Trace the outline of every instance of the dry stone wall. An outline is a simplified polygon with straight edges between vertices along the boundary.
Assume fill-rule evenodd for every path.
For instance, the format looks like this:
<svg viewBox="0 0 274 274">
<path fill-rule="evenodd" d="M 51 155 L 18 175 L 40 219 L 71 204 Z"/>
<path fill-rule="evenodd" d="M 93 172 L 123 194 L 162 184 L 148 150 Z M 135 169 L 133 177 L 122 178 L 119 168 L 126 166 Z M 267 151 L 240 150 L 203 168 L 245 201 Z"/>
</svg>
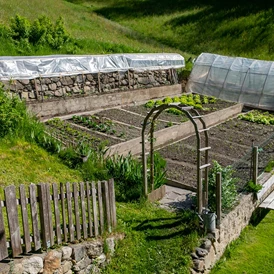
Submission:
<svg viewBox="0 0 274 274">
<path fill-rule="evenodd" d="M 66 97 L 81 96 L 118 92 L 137 89 L 142 89 L 177 84 L 178 82 L 177 73 L 175 69 L 169 69 L 167 70 L 141 71 L 135 71 L 131 70 L 127 71 L 121 71 L 106 73 L 85 74 L 73 75 L 71 76 L 49 77 L 19 80 L 13 79 L 6 81 L 2 81 L 6 90 L 17 94 L 28 102 L 35 101 L 42 101 L 50 99 L 56 99 Z"/>
<path fill-rule="evenodd" d="M 101 269 L 107 265 L 115 251 L 116 244 L 118 240 L 122 240 L 124 238 L 124 234 L 117 234 L 104 239 L 96 239 L 77 244 L 62 247 L 59 249 L 49 251 L 46 253 L 38 254 L 18 260 L 10 261 L 10 263 L 0 263 L 0 274 L 36 274 L 40 273 L 47 274 L 90 274 L 101 273 Z M 109 253 L 105 254 L 105 249 Z"/>
</svg>

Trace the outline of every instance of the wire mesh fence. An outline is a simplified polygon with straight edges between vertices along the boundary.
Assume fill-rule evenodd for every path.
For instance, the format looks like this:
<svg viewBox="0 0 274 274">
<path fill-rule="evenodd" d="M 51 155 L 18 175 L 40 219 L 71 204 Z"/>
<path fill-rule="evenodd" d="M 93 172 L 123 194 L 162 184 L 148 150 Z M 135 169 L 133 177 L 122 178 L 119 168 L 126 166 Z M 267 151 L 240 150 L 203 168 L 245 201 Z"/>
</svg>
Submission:
<svg viewBox="0 0 274 274">
<path fill-rule="evenodd" d="M 236 185 L 238 192 L 241 192 L 245 190 L 245 185 L 246 187 L 247 182 L 253 180 L 253 153 L 252 146 L 249 151 L 238 161 L 233 164 L 232 166 L 235 172 L 234 173 L 234 177 L 238 178 L 239 179 L 237 185 Z M 272 135 L 262 142 L 258 144 L 258 178 L 265 170 L 265 169 L 271 160 L 274 160 L 274 132 Z"/>
</svg>

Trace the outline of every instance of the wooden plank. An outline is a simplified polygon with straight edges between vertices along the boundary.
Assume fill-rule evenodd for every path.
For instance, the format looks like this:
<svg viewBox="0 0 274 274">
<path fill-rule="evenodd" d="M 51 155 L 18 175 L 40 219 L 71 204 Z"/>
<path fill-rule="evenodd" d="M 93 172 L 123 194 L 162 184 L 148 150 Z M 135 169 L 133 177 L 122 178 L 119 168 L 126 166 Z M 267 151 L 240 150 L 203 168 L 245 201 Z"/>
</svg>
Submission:
<svg viewBox="0 0 274 274">
<path fill-rule="evenodd" d="M 259 206 L 259 207 L 268 208 L 268 207 L 274 200 L 274 192 L 272 192 L 272 194 L 271 192 L 269 196 L 267 196 L 267 197 Z"/>
<path fill-rule="evenodd" d="M 107 220 L 108 232 L 111 232 L 111 227 L 110 210 L 110 204 L 109 197 L 108 182 L 106 181 L 103 182 L 104 188 L 104 197 L 105 205 Z"/>
<path fill-rule="evenodd" d="M 60 212 L 58 204 L 58 191 L 57 184 L 55 183 L 53 184 L 52 185 L 53 196 L 54 208 L 55 223 L 56 237 L 57 243 L 59 246 L 62 242 L 61 230 L 60 221 Z"/>
<path fill-rule="evenodd" d="M 70 188 L 70 183 L 66 183 L 66 194 L 67 202 L 68 220 L 68 229 L 70 238 L 70 242 L 73 242 L 74 240 L 74 227 L 72 217 L 72 194 Z"/>
<path fill-rule="evenodd" d="M 53 223 L 52 212 L 51 201 L 50 186 L 47 182 L 47 184 L 45 184 L 47 199 L 47 205 L 48 215 L 49 231 L 50 242 L 50 246 L 53 246 L 54 244 L 54 238 Z"/>
<path fill-rule="evenodd" d="M 74 198 L 74 207 L 75 213 L 76 229 L 76 237 L 78 241 L 81 237 L 80 223 L 79 208 L 79 198 L 78 200 L 79 195 L 78 188 L 78 184 L 76 183 L 73 184 Z"/>
<path fill-rule="evenodd" d="M 102 190 L 101 183 L 99 180 L 97 184 L 98 192 L 98 200 L 99 210 L 100 226 L 101 236 L 104 232 L 104 214 L 102 198 Z"/>
<path fill-rule="evenodd" d="M 2 203 L 0 198 L 0 261 L 8 257 L 8 251 L 6 241 L 7 243 L 6 237 L 4 221 L 2 209 Z"/>
<path fill-rule="evenodd" d="M 31 251 L 31 247 L 30 234 L 29 226 L 28 219 L 29 221 L 28 215 L 27 204 L 27 200 L 25 190 L 25 186 L 21 184 L 19 187 L 20 195 L 21 208 L 22 216 L 23 229 L 24 235 L 25 253 L 27 253 Z"/>
<path fill-rule="evenodd" d="M 95 184 L 96 183 L 92 182 L 92 195 L 93 211 L 94 228 L 94 233 L 95 237 L 97 237 L 99 233 L 98 228 L 98 217 L 97 208 L 96 191 Z"/>
<path fill-rule="evenodd" d="M 66 214 L 65 197 L 64 188 L 64 184 L 62 183 L 60 184 L 61 200 L 62 215 L 63 229 L 64 241 L 65 243 L 68 242 L 67 229 Z"/>
<path fill-rule="evenodd" d="M 17 204 L 16 197 L 16 193 L 15 186 L 12 185 L 5 188 L 5 196 L 7 213 L 9 230 L 10 234 L 12 253 L 13 257 L 15 257 L 22 253 L 21 239 L 19 223 L 18 216 Z"/>
<path fill-rule="evenodd" d="M 263 188 L 257 193 L 257 199 L 263 198 L 261 197 L 267 192 L 269 188 L 271 188 L 274 183 L 274 176 L 272 176 L 263 184 Z"/>
<path fill-rule="evenodd" d="M 91 201 L 90 196 L 91 198 L 90 183 L 88 182 L 86 182 L 87 199 L 88 215 L 89 232 L 89 236 L 92 237 L 93 235 L 93 224 L 92 220 L 91 205 Z"/>
<path fill-rule="evenodd" d="M 44 248 L 44 249 L 48 249 L 50 246 L 50 237 L 49 218 L 48 205 L 47 198 L 47 194 L 46 185 L 43 183 L 41 183 L 37 185 L 38 190 L 39 208 L 40 221 L 42 238 L 42 244 Z"/>
<path fill-rule="evenodd" d="M 111 223 L 113 228 L 115 228 L 117 225 L 116 208 L 115 194 L 115 190 L 114 179 L 110 179 L 108 182 L 109 188 L 110 207 L 111 219 Z"/>
<path fill-rule="evenodd" d="M 87 230 L 86 213 L 86 207 L 85 196 L 84 183 L 82 182 L 80 182 L 80 194 L 81 204 L 82 220 L 83 236 L 85 240 L 88 236 L 87 234 Z"/>
<path fill-rule="evenodd" d="M 35 184 L 31 184 L 29 187 L 30 201 L 31 212 L 32 220 L 32 229 L 34 246 L 34 250 L 36 251 L 40 249 L 41 249 L 41 241 L 39 229 L 38 225 L 39 219 L 38 221 L 37 204 L 36 190 L 36 186 Z"/>
</svg>

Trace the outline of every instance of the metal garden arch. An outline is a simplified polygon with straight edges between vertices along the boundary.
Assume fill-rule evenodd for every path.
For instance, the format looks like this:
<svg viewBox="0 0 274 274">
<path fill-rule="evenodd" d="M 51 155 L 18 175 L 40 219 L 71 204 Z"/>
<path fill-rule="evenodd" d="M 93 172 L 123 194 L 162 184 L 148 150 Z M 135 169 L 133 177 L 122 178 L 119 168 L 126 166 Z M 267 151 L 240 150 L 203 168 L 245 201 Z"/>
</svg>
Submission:
<svg viewBox="0 0 274 274">
<path fill-rule="evenodd" d="M 155 141 L 154 136 L 154 129 L 156 120 L 163 111 L 172 108 L 174 108 L 186 114 L 194 126 L 197 140 L 197 191 L 198 213 L 201 214 L 202 212 L 203 204 L 207 207 L 208 197 L 208 168 L 210 165 L 208 162 L 208 153 L 211 148 L 208 144 L 208 132 L 209 128 L 207 128 L 202 116 L 193 107 L 182 105 L 179 103 L 172 103 L 168 104 L 162 104 L 162 105 L 153 107 L 147 115 L 144 120 L 142 128 L 142 155 L 143 173 L 144 195 L 147 196 L 148 195 L 147 168 L 147 155 L 149 154 L 146 150 L 146 142 L 145 131 L 148 124 L 151 124 L 149 142 L 150 140 L 150 177 L 151 189 L 154 190 L 154 145 Z M 201 140 L 200 133 L 204 133 L 205 137 L 205 146 L 201 148 Z M 205 153 L 204 158 L 204 165 L 201 164 L 201 154 L 203 151 Z M 202 177 L 202 170 L 205 170 L 204 177 L 205 183 L 203 190 Z M 192 112 L 194 116 L 190 113 Z M 196 122 L 199 121 L 199 124 Z"/>
</svg>

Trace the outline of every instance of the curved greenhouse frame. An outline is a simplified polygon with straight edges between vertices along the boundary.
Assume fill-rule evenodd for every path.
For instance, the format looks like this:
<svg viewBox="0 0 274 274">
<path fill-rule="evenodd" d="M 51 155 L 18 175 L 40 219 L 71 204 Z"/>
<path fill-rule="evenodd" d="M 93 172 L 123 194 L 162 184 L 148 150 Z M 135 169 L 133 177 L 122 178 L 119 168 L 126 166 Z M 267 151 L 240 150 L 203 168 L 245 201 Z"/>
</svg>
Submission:
<svg viewBox="0 0 274 274">
<path fill-rule="evenodd" d="M 230 57 L 206 53 L 202 53 L 196 60 L 186 88 L 187 92 L 193 92 L 205 95 L 215 96 L 220 99 L 243 103 L 248 106 L 269 110 L 274 110 L 274 62 L 250 59 L 238 57 Z"/>
</svg>

